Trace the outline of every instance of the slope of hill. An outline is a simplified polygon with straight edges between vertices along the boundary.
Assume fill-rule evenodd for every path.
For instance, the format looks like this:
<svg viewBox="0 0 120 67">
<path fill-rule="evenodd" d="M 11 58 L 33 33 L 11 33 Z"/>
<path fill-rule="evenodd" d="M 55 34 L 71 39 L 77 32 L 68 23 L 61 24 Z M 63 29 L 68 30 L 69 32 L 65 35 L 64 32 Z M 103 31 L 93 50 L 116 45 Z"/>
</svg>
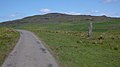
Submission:
<svg viewBox="0 0 120 67">
<path fill-rule="evenodd" d="M 37 23 L 63 23 L 72 22 L 76 22 L 89 21 L 86 19 L 90 18 L 93 18 L 93 21 L 97 22 L 100 21 L 98 22 L 109 21 L 113 19 L 113 18 L 108 17 L 104 16 L 97 16 L 83 15 L 70 15 L 58 13 L 47 13 L 49 14 L 42 15 L 38 15 L 26 17 L 22 19 L 15 20 L 11 21 L 7 21 L 0 24 L 3 25 L 10 25 L 17 24 L 30 23 L 34 23 L 32 22 Z"/>
</svg>

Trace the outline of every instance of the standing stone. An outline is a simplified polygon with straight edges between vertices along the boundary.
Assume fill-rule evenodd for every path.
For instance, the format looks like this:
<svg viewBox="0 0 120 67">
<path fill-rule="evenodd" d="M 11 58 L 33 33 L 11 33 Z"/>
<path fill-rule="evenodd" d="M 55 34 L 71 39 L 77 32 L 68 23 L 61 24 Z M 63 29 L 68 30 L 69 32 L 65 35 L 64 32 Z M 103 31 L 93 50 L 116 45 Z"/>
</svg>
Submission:
<svg viewBox="0 0 120 67">
<path fill-rule="evenodd" d="M 92 38 L 92 29 L 93 27 L 92 22 L 89 22 L 88 34 L 88 37 L 91 38 Z"/>
<path fill-rule="evenodd" d="M 88 30 L 88 38 L 91 39 L 92 38 L 92 34 L 93 30 L 92 31 L 93 25 L 93 21 L 92 23 L 93 19 L 94 18 L 88 18 L 87 20 L 89 21 Z"/>
</svg>

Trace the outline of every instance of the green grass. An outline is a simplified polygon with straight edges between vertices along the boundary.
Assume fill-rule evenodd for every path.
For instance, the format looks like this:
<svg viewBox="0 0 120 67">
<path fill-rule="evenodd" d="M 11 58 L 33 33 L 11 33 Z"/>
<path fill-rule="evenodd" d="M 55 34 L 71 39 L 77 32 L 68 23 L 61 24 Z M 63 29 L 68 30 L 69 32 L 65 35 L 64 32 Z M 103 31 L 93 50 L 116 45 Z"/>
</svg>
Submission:
<svg viewBox="0 0 120 67">
<path fill-rule="evenodd" d="M 4 28 L 0 28 L 0 67 L 2 65 L 5 59 L 8 55 L 15 45 L 19 38 L 19 33 L 16 31 L 12 29 Z"/>
<path fill-rule="evenodd" d="M 118 67 L 120 66 L 119 62 L 120 64 L 120 46 L 119 48 L 120 41 L 119 43 L 120 39 L 120 37 L 118 40 L 117 36 L 120 34 L 118 33 L 113 33 L 116 35 L 117 35 L 114 40 L 112 40 L 110 36 L 115 36 L 111 33 L 105 33 L 104 38 L 103 40 L 98 40 L 99 36 L 98 32 L 93 34 L 95 35 L 93 40 L 88 40 L 87 41 L 85 32 L 80 32 L 82 33 L 77 32 L 75 35 L 74 33 L 72 34 L 71 32 L 67 33 L 58 33 L 42 31 L 36 30 L 38 31 L 34 31 L 40 37 L 47 43 L 55 54 L 56 57 L 60 62 L 61 67 L 81 67 L 79 66 L 84 67 Z M 76 35 L 77 34 L 79 35 Z"/>
<path fill-rule="evenodd" d="M 59 62 L 60 66 L 63 67 L 119 67 L 120 65 L 120 22 L 113 20 L 115 21 L 107 22 L 94 23 L 94 29 L 93 37 L 91 40 L 87 39 L 87 25 L 89 25 L 85 22 L 79 23 L 68 23 L 50 24 L 25 24 L 18 27 L 19 26 L 13 26 L 17 28 L 29 30 L 33 32 L 37 35 L 47 44 L 54 54 L 54 55 Z"/>
</svg>

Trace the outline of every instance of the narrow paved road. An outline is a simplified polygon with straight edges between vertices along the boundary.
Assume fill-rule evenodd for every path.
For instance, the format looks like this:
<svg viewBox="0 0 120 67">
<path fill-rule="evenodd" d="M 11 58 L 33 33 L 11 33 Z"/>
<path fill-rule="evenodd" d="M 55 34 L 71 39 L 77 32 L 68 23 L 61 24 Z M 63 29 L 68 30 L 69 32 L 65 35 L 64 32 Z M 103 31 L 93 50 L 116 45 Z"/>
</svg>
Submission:
<svg viewBox="0 0 120 67">
<path fill-rule="evenodd" d="M 39 39 L 32 33 L 28 31 L 22 30 L 17 30 L 21 33 L 20 35 L 20 39 L 19 41 L 12 52 L 10 54 L 2 66 L 3 67 L 58 67 L 58 65 L 53 57 L 43 45 Z"/>
</svg>

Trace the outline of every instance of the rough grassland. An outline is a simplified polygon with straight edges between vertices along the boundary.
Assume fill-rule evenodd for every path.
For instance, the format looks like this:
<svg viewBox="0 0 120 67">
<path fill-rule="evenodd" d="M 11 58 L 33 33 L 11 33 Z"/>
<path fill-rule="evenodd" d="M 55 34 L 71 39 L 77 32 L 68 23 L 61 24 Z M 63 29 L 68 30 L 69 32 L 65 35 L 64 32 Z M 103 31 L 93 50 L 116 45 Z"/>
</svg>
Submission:
<svg viewBox="0 0 120 67">
<path fill-rule="evenodd" d="M 0 67 L 2 65 L 5 59 L 8 55 L 15 45 L 19 38 L 19 33 L 16 31 L 12 29 L 4 28 L 0 28 Z"/>
<path fill-rule="evenodd" d="M 54 55 L 59 62 L 60 66 L 63 67 L 119 67 L 120 65 L 120 21 L 111 21 L 113 22 L 108 22 L 94 23 L 94 29 L 93 38 L 89 40 L 88 38 L 87 40 L 87 23 L 69 23 L 51 24 L 25 24 L 17 28 L 25 29 L 29 30 L 35 33 L 47 44 L 54 53 Z"/>
</svg>

